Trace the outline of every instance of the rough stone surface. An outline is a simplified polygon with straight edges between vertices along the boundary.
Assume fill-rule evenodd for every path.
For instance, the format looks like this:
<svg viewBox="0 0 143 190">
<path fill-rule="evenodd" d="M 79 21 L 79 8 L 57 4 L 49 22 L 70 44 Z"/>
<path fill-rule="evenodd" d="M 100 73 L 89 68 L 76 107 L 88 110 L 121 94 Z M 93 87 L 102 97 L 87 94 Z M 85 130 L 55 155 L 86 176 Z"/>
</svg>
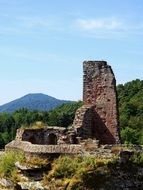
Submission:
<svg viewBox="0 0 143 190">
<path fill-rule="evenodd" d="M 0 185 L 7 188 L 13 187 L 13 182 L 12 181 L 8 179 L 3 178 L 1 179 L 0 180 Z"/>
<path fill-rule="evenodd" d="M 77 144 L 76 135 L 74 130 L 67 130 L 67 129 L 63 127 L 51 126 L 46 126 L 43 128 L 30 128 L 22 129 L 24 128 L 17 129 L 16 140 L 21 141 L 27 141 L 33 143 L 31 144 L 47 145 L 72 144 Z"/>
<path fill-rule="evenodd" d="M 80 153 L 81 149 L 81 145 L 73 145 L 75 144 L 71 145 L 70 144 L 56 145 L 44 145 L 30 144 L 32 143 L 25 141 L 21 141 L 16 140 L 12 141 L 8 144 L 5 146 L 5 150 L 8 151 L 12 149 L 15 149 L 22 150 L 27 153 L 34 154 L 48 154 L 52 153 L 67 154 L 76 154 Z"/>
<path fill-rule="evenodd" d="M 75 128 L 81 128 L 81 130 L 78 130 L 81 137 L 90 136 L 94 138 L 98 139 L 101 144 L 112 144 L 119 143 L 120 141 L 119 137 L 118 116 L 117 101 L 116 92 L 116 81 L 112 70 L 110 66 L 104 61 L 85 61 L 83 64 L 83 73 L 84 71 L 83 80 L 83 98 L 84 106 L 77 111 L 75 118 L 74 124 Z"/>
<path fill-rule="evenodd" d="M 17 189 L 26 190 L 34 189 L 35 190 L 44 190 L 44 186 L 43 188 L 40 182 L 20 182 L 18 183 L 19 187 L 17 185 Z"/>
<path fill-rule="evenodd" d="M 75 129 L 77 134 L 79 134 L 77 135 L 83 138 L 81 139 L 88 138 L 92 138 L 93 136 L 92 130 L 94 126 L 94 107 L 89 105 L 84 105 L 76 111 L 75 117 L 73 125 Z"/>
</svg>

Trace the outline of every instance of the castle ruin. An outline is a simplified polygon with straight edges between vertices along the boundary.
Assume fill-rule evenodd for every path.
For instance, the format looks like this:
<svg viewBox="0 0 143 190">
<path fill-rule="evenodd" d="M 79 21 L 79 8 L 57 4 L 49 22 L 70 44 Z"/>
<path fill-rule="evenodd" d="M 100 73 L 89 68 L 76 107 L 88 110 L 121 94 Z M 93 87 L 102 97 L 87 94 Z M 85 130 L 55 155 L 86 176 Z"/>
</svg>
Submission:
<svg viewBox="0 0 143 190">
<path fill-rule="evenodd" d="M 24 129 L 20 128 L 17 131 L 16 139 L 5 146 L 7 150 L 15 148 L 31 154 L 40 154 L 67 153 L 76 153 L 80 152 L 82 147 L 81 144 L 89 139 L 92 139 L 92 144 L 95 144 L 95 148 L 97 147 L 96 143 L 101 144 L 116 144 L 120 142 L 119 133 L 118 116 L 118 112 L 116 90 L 116 82 L 115 77 L 111 68 L 105 61 L 83 61 L 83 106 L 77 110 L 73 124 L 72 128 L 55 127 L 51 126 L 46 126 L 41 129 L 29 129 L 31 128 Z"/>
</svg>

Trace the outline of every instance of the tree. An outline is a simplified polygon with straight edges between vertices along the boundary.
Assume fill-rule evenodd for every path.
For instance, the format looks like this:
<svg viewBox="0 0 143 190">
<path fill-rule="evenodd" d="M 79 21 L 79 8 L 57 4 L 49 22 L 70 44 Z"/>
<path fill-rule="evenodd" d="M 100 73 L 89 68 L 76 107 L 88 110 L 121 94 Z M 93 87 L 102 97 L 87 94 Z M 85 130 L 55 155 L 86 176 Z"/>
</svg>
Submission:
<svg viewBox="0 0 143 190">
<path fill-rule="evenodd" d="M 143 81 L 138 79 L 137 79 L 122 85 L 118 85 L 117 88 L 118 99 L 119 109 L 120 126 L 121 132 L 121 138 L 122 138 L 124 142 L 128 143 L 139 144 L 143 144 L 143 102 Z"/>
</svg>

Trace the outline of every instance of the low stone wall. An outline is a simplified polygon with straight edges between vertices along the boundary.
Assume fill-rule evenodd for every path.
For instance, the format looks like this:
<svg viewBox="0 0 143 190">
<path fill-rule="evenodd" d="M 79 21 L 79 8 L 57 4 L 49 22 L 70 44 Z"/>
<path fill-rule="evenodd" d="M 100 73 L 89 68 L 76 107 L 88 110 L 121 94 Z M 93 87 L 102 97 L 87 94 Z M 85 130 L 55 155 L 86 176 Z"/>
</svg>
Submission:
<svg viewBox="0 0 143 190">
<path fill-rule="evenodd" d="M 77 145 L 71 144 L 72 145 L 67 144 L 59 145 L 42 145 L 30 144 L 32 143 L 25 141 L 21 141 L 15 140 L 11 142 L 5 146 L 5 150 L 8 151 L 6 150 L 16 149 L 21 150 L 27 153 L 32 154 L 32 153 L 35 154 L 52 154 L 56 153 L 61 154 L 79 154 L 81 151 L 81 145 Z"/>
<path fill-rule="evenodd" d="M 98 146 L 98 145 L 94 140 L 90 139 L 81 142 L 81 144 L 72 144 L 52 145 L 40 145 L 29 143 L 31 142 L 15 140 L 11 142 L 5 146 L 5 150 L 7 151 L 16 149 L 17 150 L 21 150 L 25 152 L 27 156 L 32 156 L 49 157 L 53 158 L 63 154 L 78 154 L 84 156 L 90 155 L 101 158 L 111 158 L 116 155 L 118 155 L 122 152 L 143 152 L 143 147 L 141 146 L 132 145 L 127 147 L 126 145 L 121 145 L 123 144 L 117 145 L 104 145 Z"/>
</svg>

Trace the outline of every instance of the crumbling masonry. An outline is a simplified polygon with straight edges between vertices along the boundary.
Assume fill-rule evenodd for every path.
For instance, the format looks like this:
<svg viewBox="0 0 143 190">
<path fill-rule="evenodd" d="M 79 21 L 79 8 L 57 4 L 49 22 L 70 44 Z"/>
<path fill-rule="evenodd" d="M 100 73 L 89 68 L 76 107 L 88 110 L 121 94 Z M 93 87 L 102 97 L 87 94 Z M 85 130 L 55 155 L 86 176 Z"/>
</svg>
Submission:
<svg viewBox="0 0 143 190">
<path fill-rule="evenodd" d="M 78 135 L 84 138 L 94 138 L 98 139 L 101 144 L 112 144 L 119 143 L 119 137 L 118 114 L 117 102 L 116 89 L 116 82 L 115 77 L 111 68 L 105 61 L 87 61 L 83 62 L 83 73 L 84 71 L 83 80 L 83 101 L 84 105 L 76 112 L 74 123 L 74 127 L 76 128 Z"/>
<path fill-rule="evenodd" d="M 58 154 L 65 153 L 73 154 L 78 153 L 83 151 L 83 144 L 89 142 L 91 147 L 97 148 L 99 144 L 115 144 L 120 142 L 119 134 L 118 117 L 117 101 L 116 90 L 116 82 L 115 77 L 111 68 L 105 61 L 84 61 L 83 64 L 83 73 L 84 71 L 83 79 L 83 106 L 77 110 L 74 121 L 72 127 L 67 129 L 62 127 L 54 127 L 46 126 L 41 129 L 29 129 L 31 128 L 23 129 L 18 129 L 17 132 L 16 139 L 8 144 L 4 147 L 8 150 L 14 148 L 22 150 L 27 153 L 30 154 L 46 155 L 58 153 Z"/>
</svg>

